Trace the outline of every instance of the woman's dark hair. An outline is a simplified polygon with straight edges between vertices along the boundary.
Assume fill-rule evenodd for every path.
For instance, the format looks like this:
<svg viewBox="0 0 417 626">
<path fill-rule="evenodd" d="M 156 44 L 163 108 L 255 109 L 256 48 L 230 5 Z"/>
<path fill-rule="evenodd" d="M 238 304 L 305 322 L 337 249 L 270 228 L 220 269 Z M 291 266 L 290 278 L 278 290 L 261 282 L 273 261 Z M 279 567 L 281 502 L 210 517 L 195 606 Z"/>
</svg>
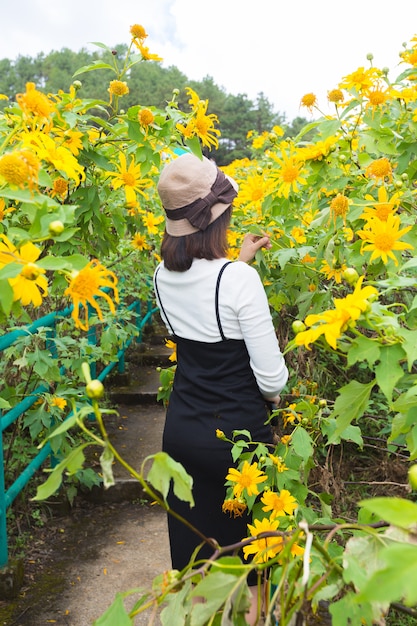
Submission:
<svg viewBox="0 0 417 626">
<path fill-rule="evenodd" d="M 199 231 L 189 235 L 177 237 L 172 236 L 165 232 L 161 247 L 161 256 L 164 261 L 164 265 L 168 270 L 182 272 L 188 270 L 191 266 L 194 259 L 205 259 L 210 260 L 225 257 L 228 249 L 227 232 L 230 222 L 232 211 L 231 205 L 214 221 L 203 231 Z"/>
</svg>

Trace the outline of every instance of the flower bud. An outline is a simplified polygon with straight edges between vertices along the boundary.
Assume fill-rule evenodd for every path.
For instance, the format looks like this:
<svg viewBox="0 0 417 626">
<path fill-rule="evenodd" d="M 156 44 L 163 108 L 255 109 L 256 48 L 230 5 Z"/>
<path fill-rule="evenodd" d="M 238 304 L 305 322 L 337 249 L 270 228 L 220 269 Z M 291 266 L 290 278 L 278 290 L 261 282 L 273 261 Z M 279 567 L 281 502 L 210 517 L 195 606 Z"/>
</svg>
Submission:
<svg viewBox="0 0 417 626">
<path fill-rule="evenodd" d="M 86 392 L 87 396 L 91 399 L 97 399 L 101 398 L 104 394 L 104 387 L 101 381 L 97 379 L 94 379 L 87 383 L 86 388 Z"/>
<path fill-rule="evenodd" d="M 57 236 L 61 234 L 64 230 L 64 224 L 59 220 L 55 220 L 50 223 L 48 228 L 49 232 L 52 236 Z"/>
</svg>

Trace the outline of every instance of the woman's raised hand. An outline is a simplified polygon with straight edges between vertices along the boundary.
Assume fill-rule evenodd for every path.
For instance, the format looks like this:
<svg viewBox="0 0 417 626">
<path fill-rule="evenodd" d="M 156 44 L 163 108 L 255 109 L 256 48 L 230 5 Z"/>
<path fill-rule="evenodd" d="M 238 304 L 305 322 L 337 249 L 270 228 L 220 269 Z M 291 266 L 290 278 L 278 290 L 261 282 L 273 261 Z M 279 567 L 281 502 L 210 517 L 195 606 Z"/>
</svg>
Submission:
<svg viewBox="0 0 417 626">
<path fill-rule="evenodd" d="M 263 247 L 267 249 L 271 248 L 270 236 L 266 235 L 256 235 L 248 232 L 245 236 L 243 241 L 238 259 L 240 261 L 249 262 L 255 257 L 256 253 L 259 249 Z"/>
</svg>

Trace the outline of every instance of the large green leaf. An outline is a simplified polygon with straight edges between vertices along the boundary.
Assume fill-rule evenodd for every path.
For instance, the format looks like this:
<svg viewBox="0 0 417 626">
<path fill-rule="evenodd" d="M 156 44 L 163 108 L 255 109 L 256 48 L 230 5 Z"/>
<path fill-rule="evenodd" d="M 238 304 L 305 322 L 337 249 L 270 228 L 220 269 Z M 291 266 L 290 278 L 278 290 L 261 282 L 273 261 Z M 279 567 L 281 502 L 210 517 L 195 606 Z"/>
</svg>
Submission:
<svg viewBox="0 0 417 626">
<path fill-rule="evenodd" d="M 123 600 L 123 596 L 121 593 L 117 593 L 115 600 L 102 616 L 93 622 L 93 626 L 133 626 L 133 618 L 130 618 L 124 606 Z"/>
<path fill-rule="evenodd" d="M 391 497 L 380 497 L 358 502 L 359 506 L 363 507 L 379 516 L 383 520 L 389 523 L 402 528 L 408 528 L 417 524 L 417 504 L 404 499 Z"/>
<path fill-rule="evenodd" d="M 172 479 L 174 493 L 180 499 L 190 503 L 190 506 L 194 506 L 194 501 L 192 493 L 192 486 L 193 482 L 192 477 L 188 475 L 183 466 L 179 463 L 173 460 L 169 455 L 164 452 L 159 452 L 152 456 L 153 462 L 147 476 L 147 481 L 156 489 L 161 493 L 166 501 Z"/>
<path fill-rule="evenodd" d="M 381 557 L 385 563 L 385 567 L 374 573 L 370 578 L 360 593 L 358 600 L 371 601 L 396 602 L 401 601 L 410 606 L 414 606 L 417 602 L 417 545 L 402 543 L 390 545 L 381 552 Z"/>
<path fill-rule="evenodd" d="M 31 500 L 37 501 L 44 500 L 53 495 L 59 488 L 62 482 L 62 476 L 65 469 L 69 474 L 73 474 L 82 468 L 85 460 L 85 456 L 83 450 L 91 443 L 84 443 L 71 451 L 50 473 L 46 481 L 37 487 L 37 493 Z"/>
<path fill-rule="evenodd" d="M 7 278 L 3 278 L 5 279 L 0 279 L 0 303 L 1 307 L 6 315 L 9 315 L 13 304 L 13 300 L 14 296 L 13 290 L 9 283 Z M 8 265 L 13 265 L 12 263 Z"/>
<path fill-rule="evenodd" d="M 348 353 L 348 365 L 350 366 L 359 361 L 365 361 L 372 367 L 379 357 L 380 349 L 379 343 L 372 339 L 362 335 L 354 338 Z"/>
<path fill-rule="evenodd" d="M 194 589 L 192 595 L 195 597 L 203 597 L 206 601 L 197 603 L 193 606 L 191 617 L 191 626 L 205 626 L 213 615 L 224 605 L 231 594 L 236 592 L 238 586 L 244 586 L 244 582 L 240 581 L 236 576 L 219 572 L 215 572 L 210 574 L 199 582 Z"/>
<path fill-rule="evenodd" d="M 312 439 L 305 429 L 300 426 L 298 426 L 293 432 L 291 436 L 294 451 L 301 457 L 306 460 L 312 456 L 313 452 L 313 441 Z"/>
<path fill-rule="evenodd" d="M 358 626 L 362 624 L 371 624 L 373 620 L 372 610 L 370 604 L 358 604 L 356 595 L 350 592 L 336 602 L 330 604 L 329 610 L 332 617 L 332 626 Z"/>
<path fill-rule="evenodd" d="M 328 443 L 334 443 L 352 421 L 362 416 L 368 405 L 370 394 L 375 384 L 375 379 L 367 384 L 363 384 L 353 379 L 348 385 L 341 388 L 335 403 L 334 409 L 330 416 L 336 419 L 337 423 L 337 428 L 330 437 Z"/>
<path fill-rule="evenodd" d="M 395 344 L 393 345 L 381 346 L 380 352 L 379 363 L 374 369 L 377 383 L 381 390 L 384 394 L 388 401 L 391 401 L 394 388 L 404 374 L 404 371 L 400 364 L 400 363 L 405 357 L 404 351 L 400 344 Z"/>
</svg>

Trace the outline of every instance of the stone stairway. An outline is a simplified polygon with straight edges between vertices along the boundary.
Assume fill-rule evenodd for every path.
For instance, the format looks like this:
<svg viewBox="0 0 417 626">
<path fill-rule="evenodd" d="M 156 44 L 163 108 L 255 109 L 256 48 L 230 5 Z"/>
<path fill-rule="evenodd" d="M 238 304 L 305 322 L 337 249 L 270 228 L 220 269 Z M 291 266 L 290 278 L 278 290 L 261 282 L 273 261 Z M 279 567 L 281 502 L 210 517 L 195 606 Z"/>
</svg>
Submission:
<svg viewBox="0 0 417 626">
<path fill-rule="evenodd" d="M 172 351 L 165 346 L 166 335 L 163 328 L 157 323 L 144 333 L 143 342 L 131 344 L 126 354 L 126 371 L 120 375 L 113 375 L 105 385 L 110 405 L 117 408 L 118 415 L 104 415 L 104 421 L 110 440 L 118 452 L 135 470 L 139 471 L 145 458 L 161 450 L 163 428 L 165 416 L 165 408 L 162 403 L 157 401 L 158 389 L 160 385 L 158 367 L 167 367 L 173 364 L 168 360 Z M 121 464 L 115 463 L 113 469 L 115 484 L 111 489 L 95 488 L 89 496 L 96 502 L 113 502 L 138 499 L 144 496 L 141 486 Z"/>
</svg>

